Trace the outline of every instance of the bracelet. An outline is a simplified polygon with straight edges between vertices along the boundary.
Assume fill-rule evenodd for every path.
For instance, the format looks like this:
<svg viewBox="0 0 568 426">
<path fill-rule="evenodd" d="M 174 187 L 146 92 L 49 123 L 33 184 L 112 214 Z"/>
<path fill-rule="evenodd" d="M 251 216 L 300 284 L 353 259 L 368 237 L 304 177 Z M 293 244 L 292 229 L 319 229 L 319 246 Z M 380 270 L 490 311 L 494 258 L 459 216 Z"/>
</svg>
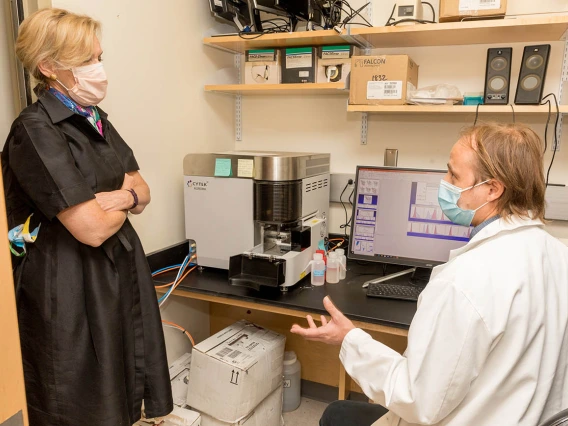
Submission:
<svg viewBox="0 0 568 426">
<path fill-rule="evenodd" d="M 129 210 L 133 209 L 137 207 L 139 203 L 139 200 L 137 195 L 134 189 L 124 189 L 127 191 L 131 193 L 134 199 L 134 204 L 130 208 Z"/>
</svg>

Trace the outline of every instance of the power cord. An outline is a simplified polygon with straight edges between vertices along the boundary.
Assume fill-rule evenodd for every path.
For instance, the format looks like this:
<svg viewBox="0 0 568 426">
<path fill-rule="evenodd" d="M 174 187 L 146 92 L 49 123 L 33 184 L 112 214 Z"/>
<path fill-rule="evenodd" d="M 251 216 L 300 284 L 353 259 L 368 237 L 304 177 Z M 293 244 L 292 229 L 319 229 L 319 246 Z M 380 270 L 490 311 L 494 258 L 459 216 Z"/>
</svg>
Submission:
<svg viewBox="0 0 568 426">
<path fill-rule="evenodd" d="M 546 178 L 546 187 L 550 186 L 549 185 L 549 177 L 551 169 L 555 159 L 555 155 L 557 150 L 558 145 L 558 141 L 557 137 L 558 133 L 558 128 L 560 115 L 559 110 L 559 104 L 556 96 L 554 93 L 550 93 L 543 98 L 543 101 L 552 96 L 554 99 L 556 110 L 556 118 L 554 132 L 554 141 L 552 158 L 547 171 Z M 550 118 L 550 112 L 551 106 L 550 99 L 548 99 L 549 109 L 549 113 L 545 130 L 545 153 L 548 145 L 547 140 L 548 129 Z M 543 105 L 547 102 L 543 102 L 542 105 Z"/>
<path fill-rule="evenodd" d="M 348 237 L 347 232 L 347 228 L 351 226 L 350 225 L 351 219 L 348 219 L 348 215 L 347 210 L 342 198 L 344 194 L 348 187 L 354 183 L 352 179 L 349 179 L 342 191 L 341 195 L 340 196 L 340 201 L 344 210 L 345 214 L 345 223 L 340 226 L 340 229 L 344 229 L 344 233 L 346 238 Z"/>
</svg>

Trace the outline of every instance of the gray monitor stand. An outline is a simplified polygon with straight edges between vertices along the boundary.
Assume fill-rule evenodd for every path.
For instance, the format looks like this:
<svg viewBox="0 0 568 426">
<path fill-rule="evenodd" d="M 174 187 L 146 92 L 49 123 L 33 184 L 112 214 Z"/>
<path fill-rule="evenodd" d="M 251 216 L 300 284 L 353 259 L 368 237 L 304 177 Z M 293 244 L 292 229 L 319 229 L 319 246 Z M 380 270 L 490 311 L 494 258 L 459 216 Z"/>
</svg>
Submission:
<svg viewBox="0 0 568 426">
<path fill-rule="evenodd" d="M 362 287 L 366 288 L 371 284 L 375 284 L 387 281 L 396 278 L 409 274 L 412 274 L 416 272 L 417 268 L 415 267 L 413 268 L 407 269 L 402 271 L 371 280 L 365 282 Z"/>
</svg>

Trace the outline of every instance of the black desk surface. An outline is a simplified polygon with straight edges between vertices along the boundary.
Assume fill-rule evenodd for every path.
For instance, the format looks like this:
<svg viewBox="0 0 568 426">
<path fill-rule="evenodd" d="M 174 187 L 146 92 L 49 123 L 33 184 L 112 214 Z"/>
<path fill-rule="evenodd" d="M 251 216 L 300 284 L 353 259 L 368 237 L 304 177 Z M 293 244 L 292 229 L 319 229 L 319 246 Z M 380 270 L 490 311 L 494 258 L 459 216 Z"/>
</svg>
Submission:
<svg viewBox="0 0 568 426">
<path fill-rule="evenodd" d="M 338 308 L 342 311 L 352 320 L 377 324 L 404 329 L 408 329 L 417 309 L 416 302 L 372 298 L 366 297 L 366 290 L 361 287 L 365 281 L 384 275 L 382 265 L 376 264 L 364 265 L 349 261 L 347 268 L 347 278 L 336 284 L 329 284 L 319 287 L 311 287 L 309 276 L 290 289 L 286 294 L 277 289 L 265 288 L 258 291 L 247 288 L 228 285 L 228 271 L 204 267 L 203 271 L 193 270 L 178 287 L 179 290 L 247 301 L 267 305 L 315 313 L 327 314 L 323 306 L 323 298 L 328 294 Z M 173 281 L 175 275 L 168 273 L 155 278 L 156 283 L 167 283 Z M 158 265 L 155 259 L 149 259 L 153 271 L 168 264 Z M 388 274 L 404 269 L 396 266 L 389 266 Z M 407 283 L 409 278 L 405 277 L 400 279 Z"/>
</svg>

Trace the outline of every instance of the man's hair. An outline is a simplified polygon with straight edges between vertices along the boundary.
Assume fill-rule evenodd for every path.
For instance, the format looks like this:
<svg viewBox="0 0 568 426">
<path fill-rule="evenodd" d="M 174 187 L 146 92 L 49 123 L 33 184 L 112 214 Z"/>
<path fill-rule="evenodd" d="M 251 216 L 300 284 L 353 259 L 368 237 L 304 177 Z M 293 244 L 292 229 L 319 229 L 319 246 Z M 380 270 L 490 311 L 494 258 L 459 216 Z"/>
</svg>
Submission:
<svg viewBox="0 0 568 426">
<path fill-rule="evenodd" d="M 502 183 L 505 187 L 504 192 L 498 200 L 497 210 L 503 218 L 513 215 L 521 216 L 544 220 L 545 208 L 545 183 L 543 165 L 543 144 L 538 135 L 528 126 L 521 124 L 505 124 L 489 123 L 466 128 L 462 131 L 461 137 L 464 142 L 469 144 L 476 153 L 477 163 L 476 177 L 480 182 L 489 179 L 494 179 Z"/>
</svg>

